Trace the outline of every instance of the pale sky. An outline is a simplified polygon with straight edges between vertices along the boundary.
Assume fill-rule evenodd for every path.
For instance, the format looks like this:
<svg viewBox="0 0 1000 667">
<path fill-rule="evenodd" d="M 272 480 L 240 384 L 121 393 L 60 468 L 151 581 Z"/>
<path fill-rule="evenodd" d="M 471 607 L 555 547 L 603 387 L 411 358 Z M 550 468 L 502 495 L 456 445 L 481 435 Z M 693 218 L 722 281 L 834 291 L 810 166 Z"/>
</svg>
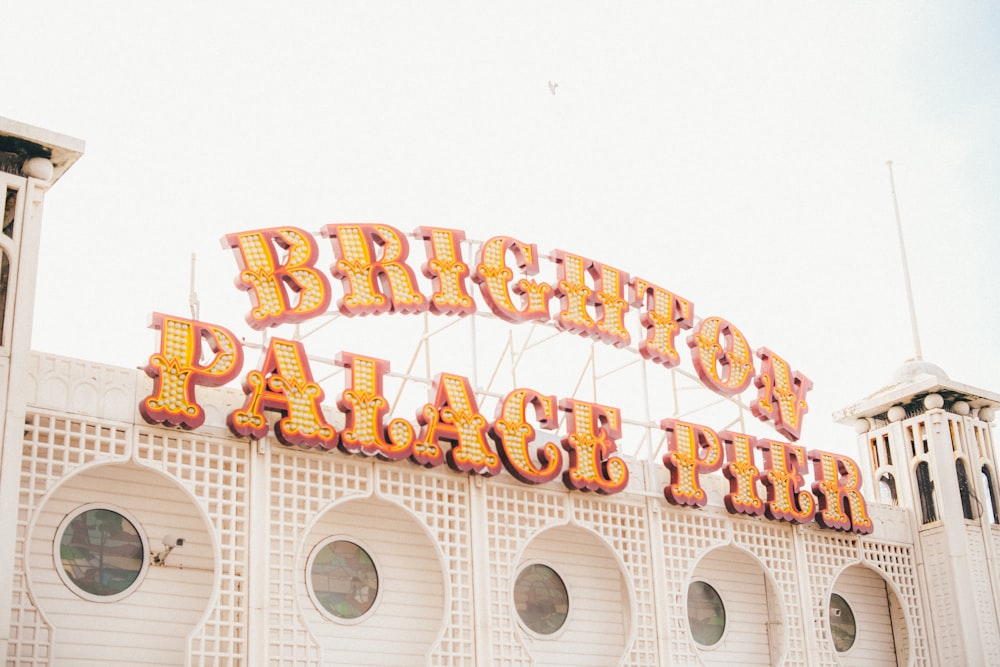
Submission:
<svg viewBox="0 0 1000 667">
<path fill-rule="evenodd" d="M 87 151 L 47 198 L 33 342 L 38 350 L 131 367 L 144 365 L 157 340 L 146 324 L 152 311 L 187 316 L 191 253 L 196 253 L 201 318 L 250 335 L 242 319 L 250 300 L 233 286 L 237 265 L 218 240 L 227 233 L 290 224 L 314 233 L 330 222 L 381 222 L 408 232 L 421 225 L 457 228 L 476 241 L 503 234 L 589 257 L 654 281 L 694 302 L 697 316 L 720 315 L 736 323 L 754 347 L 769 346 L 815 383 L 801 442 L 811 448 L 854 451 L 854 430 L 831 423 L 830 414 L 889 383 L 893 371 L 913 355 L 887 167 L 894 166 L 924 356 L 960 382 L 1000 392 L 1000 309 L 996 295 L 1000 249 L 1000 5 L 988 3 L 697 3 L 643 2 L 383 3 L 138 2 L 14 2 L 3 13 L 5 63 L 0 115 L 86 140 Z M 421 319 L 395 316 L 365 323 L 386 338 L 366 349 L 339 348 L 339 319 L 315 356 L 330 358 L 341 349 L 408 361 Z M 453 371 L 446 348 L 431 357 L 430 372 Z M 558 393 L 568 381 L 563 378 L 535 388 Z M 328 244 L 320 239 L 323 266 L 334 259 Z M 610 403 L 632 412 L 627 392 Z M 668 406 L 653 405 L 652 417 L 670 417 Z M 570 386 L 578 380 L 579 367 L 565 369 Z M 249 350 L 246 371 L 257 364 Z M 493 388 L 514 388 L 503 378 Z"/>
</svg>

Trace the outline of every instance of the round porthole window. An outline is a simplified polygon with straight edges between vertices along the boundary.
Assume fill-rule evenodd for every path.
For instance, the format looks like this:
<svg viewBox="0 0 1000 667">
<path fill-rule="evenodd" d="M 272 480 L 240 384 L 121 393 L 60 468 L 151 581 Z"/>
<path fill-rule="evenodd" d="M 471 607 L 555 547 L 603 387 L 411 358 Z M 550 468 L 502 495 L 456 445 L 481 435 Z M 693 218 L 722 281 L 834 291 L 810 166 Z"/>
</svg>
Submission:
<svg viewBox="0 0 1000 667">
<path fill-rule="evenodd" d="M 521 570 L 516 579 L 514 587 L 514 603 L 519 619 L 527 629 L 540 635 L 551 635 L 561 629 L 565 623 L 569 610 L 569 598 L 567 589 L 563 581 L 551 567 L 540 563 L 530 563 Z"/>
<path fill-rule="evenodd" d="M 320 544 L 314 551 L 308 564 L 310 594 L 317 607 L 337 620 L 359 620 L 373 608 L 379 593 L 379 576 L 377 568 L 369 552 L 354 542 L 344 539 L 332 538 Z"/>
<path fill-rule="evenodd" d="M 80 596 L 91 600 L 109 602 L 125 597 L 134 590 L 147 566 L 146 543 L 135 522 L 120 511 L 101 506 L 87 506 L 68 516 L 59 529 L 56 540 L 58 552 L 56 556 L 60 567 L 56 568 L 66 584 Z"/>
<path fill-rule="evenodd" d="M 703 581 L 694 581 L 689 585 L 687 600 L 687 609 L 689 625 L 695 642 L 702 646 L 713 646 L 721 640 L 726 626 L 726 614 L 724 605 L 720 595 L 712 586 Z"/>
<path fill-rule="evenodd" d="M 835 648 L 838 652 L 844 652 L 848 650 L 854 645 L 857 635 L 857 625 L 852 609 L 844 598 L 835 593 L 830 596 L 829 612 L 830 628 Z"/>
</svg>

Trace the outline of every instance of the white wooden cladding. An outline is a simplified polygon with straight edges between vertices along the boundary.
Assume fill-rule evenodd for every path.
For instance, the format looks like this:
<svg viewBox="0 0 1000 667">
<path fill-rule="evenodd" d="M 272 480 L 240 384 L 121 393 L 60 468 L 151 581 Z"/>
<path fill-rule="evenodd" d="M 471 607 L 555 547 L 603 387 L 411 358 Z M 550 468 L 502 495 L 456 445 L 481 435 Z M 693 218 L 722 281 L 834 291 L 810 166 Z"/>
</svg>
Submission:
<svg viewBox="0 0 1000 667">
<path fill-rule="evenodd" d="M 855 565 L 844 570 L 835 583 L 833 592 L 844 598 L 853 610 L 857 627 L 857 634 L 854 644 L 839 658 L 842 665 L 853 667 L 896 667 L 898 663 L 895 642 L 895 631 L 890 610 L 893 594 L 887 589 L 885 581 L 874 571 L 866 567 Z"/>
<path fill-rule="evenodd" d="M 711 551 L 697 563 L 693 578 L 709 583 L 722 597 L 726 613 L 726 629 L 718 645 L 708 648 L 698 648 L 703 661 L 708 664 L 758 666 L 766 667 L 777 662 L 781 652 L 780 638 L 769 636 L 769 618 L 768 609 L 769 587 L 766 574 L 758 562 L 745 551 L 731 547 L 722 547 Z"/>
<path fill-rule="evenodd" d="M 501 666 L 818 665 L 857 664 L 861 655 L 877 664 L 931 665 L 911 545 L 849 535 L 729 515 L 719 506 L 696 510 L 672 507 L 662 498 L 663 470 L 615 497 L 570 492 L 557 483 L 531 488 L 504 475 L 486 480 L 435 469 L 233 439 L 216 423 L 192 433 L 121 419 L 122 398 L 142 393 L 140 381 L 98 366 L 36 355 L 33 396 L 25 430 L 17 530 L 19 543 L 8 667 L 42 665 L 368 665 Z M 185 546 L 172 552 L 165 567 L 151 567 L 134 594 L 114 604 L 87 602 L 70 591 L 53 571 L 53 533 L 73 508 L 96 501 L 134 515 L 155 551 L 165 533 L 184 534 Z M 314 546 L 333 534 L 355 539 L 374 555 L 384 590 L 371 614 L 357 623 L 338 623 L 318 612 L 308 594 L 306 564 Z M 548 639 L 530 634 L 519 623 L 511 597 L 514 577 L 526 561 L 552 565 L 568 585 L 571 609 L 565 628 Z M 711 582 L 726 603 L 729 625 L 718 647 L 697 647 L 688 628 L 685 592 L 694 578 Z M 849 655 L 834 652 L 826 620 L 830 593 L 838 591 L 851 602 L 863 633 Z"/>
<path fill-rule="evenodd" d="M 211 532 L 189 497 L 167 478 L 137 466 L 118 464 L 85 468 L 71 476 L 48 497 L 31 532 L 29 575 L 30 587 L 38 607 L 55 630 L 54 654 L 57 664 L 96 665 L 121 664 L 125 657 L 133 664 L 182 664 L 187 650 L 185 638 L 195 630 L 213 594 L 213 566 Z M 113 603 L 95 603 L 71 594 L 53 567 L 53 544 L 61 518 L 90 502 L 121 509 L 136 519 L 153 551 L 162 550 L 162 538 L 169 533 L 186 537 L 185 546 L 168 556 L 169 567 L 149 567 L 135 593 Z"/>
</svg>

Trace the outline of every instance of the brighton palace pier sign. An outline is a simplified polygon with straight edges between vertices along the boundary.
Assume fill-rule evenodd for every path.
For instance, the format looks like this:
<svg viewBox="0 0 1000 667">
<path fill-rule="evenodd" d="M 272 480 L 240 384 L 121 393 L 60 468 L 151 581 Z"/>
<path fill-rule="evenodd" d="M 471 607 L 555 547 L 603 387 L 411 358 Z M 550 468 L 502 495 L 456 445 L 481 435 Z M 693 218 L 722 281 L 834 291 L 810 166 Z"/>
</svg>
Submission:
<svg viewBox="0 0 1000 667">
<path fill-rule="evenodd" d="M 662 419 L 668 451 L 662 458 L 670 480 L 663 493 L 670 504 L 697 507 L 707 502 L 700 475 L 721 469 L 731 486 L 724 500 L 728 511 L 794 523 L 818 522 L 822 527 L 865 534 L 872 531 L 856 462 L 848 457 L 798 446 L 811 381 L 766 346 L 754 351 L 735 324 L 717 316 L 705 318 L 695 327 L 693 303 L 662 287 L 591 259 L 558 250 L 552 254 L 556 283 L 539 282 L 537 247 L 506 236 L 493 237 L 481 245 L 473 268 L 462 259 L 463 231 L 420 226 L 413 236 L 424 241 L 426 258 L 420 272 L 432 282 L 429 296 L 419 289 L 406 235 L 391 226 L 375 224 L 332 224 L 322 229 L 336 256 L 330 273 L 343 284 L 338 310 L 346 316 L 429 312 L 446 316 L 465 316 L 477 310 L 469 278 L 493 314 L 508 323 L 549 322 L 559 329 L 623 348 L 632 344 L 625 317 L 635 311 L 645 338 L 637 344 L 643 358 L 668 368 L 682 363 L 676 340 L 681 330 L 692 330 L 686 341 L 697 377 L 710 390 L 729 397 L 753 385 L 759 390 L 750 407 L 756 417 L 770 422 L 784 440 L 760 438 L 673 419 Z M 259 367 L 244 376 L 245 405 L 228 415 L 228 425 L 237 436 L 261 439 L 269 432 L 264 410 L 279 413 L 275 434 L 284 445 L 346 452 L 433 467 L 446 463 L 457 472 L 487 476 L 498 475 L 503 468 L 524 484 L 542 484 L 560 477 L 569 489 L 612 494 L 624 490 L 630 477 L 627 462 L 615 454 L 622 424 L 620 408 L 574 399 L 560 399 L 533 388 L 515 388 L 499 401 L 493 421 L 481 414 L 468 378 L 446 372 L 438 374 L 414 424 L 400 417 L 386 421 L 391 407 L 382 390 L 389 361 L 342 351 L 335 362 L 349 371 L 337 403 L 346 421 L 339 431 L 325 421 L 320 406 L 325 394 L 314 380 L 302 342 L 271 337 Z M 228 234 L 222 244 L 234 251 L 240 270 L 236 284 L 252 298 L 247 320 L 256 330 L 324 315 L 333 296 L 325 270 L 317 266 L 318 246 L 312 235 L 298 228 L 281 227 Z M 151 326 L 160 331 L 160 346 L 145 369 L 154 380 L 153 392 L 141 401 L 140 411 L 146 421 L 196 429 L 206 418 L 196 396 L 197 386 L 220 386 L 238 377 L 245 358 L 240 340 L 224 326 L 156 313 Z M 559 412 L 565 412 L 562 450 L 552 441 L 533 447 L 536 427 L 558 430 Z M 813 481 L 809 490 L 804 477 L 811 466 Z M 767 491 L 761 499 L 757 482 Z"/>
</svg>

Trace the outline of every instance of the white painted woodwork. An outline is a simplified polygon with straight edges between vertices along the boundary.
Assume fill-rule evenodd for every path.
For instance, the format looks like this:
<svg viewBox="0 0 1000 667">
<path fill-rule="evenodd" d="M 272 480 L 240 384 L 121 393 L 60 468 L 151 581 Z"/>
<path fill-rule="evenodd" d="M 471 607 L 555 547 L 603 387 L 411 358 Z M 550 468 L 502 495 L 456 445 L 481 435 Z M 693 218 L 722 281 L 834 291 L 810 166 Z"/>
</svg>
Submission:
<svg viewBox="0 0 1000 667">
<path fill-rule="evenodd" d="M 719 643 L 711 647 L 698 647 L 699 658 L 707 665 L 767 666 L 773 663 L 768 632 L 768 585 L 764 571 L 759 562 L 744 551 L 732 548 L 720 548 L 712 551 L 699 561 L 695 569 L 692 580 L 702 580 L 710 584 L 721 595 L 726 611 L 726 629 Z M 685 626 L 690 635 L 686 617 Z"/>
<path fill-rule="evenodd" d="M 569 593 L 570 609 L 564 628 L 552 635 L 544 637 L 527 632 L 519 623 L 518 638 L 526 647 L 536 667 L 561 667 L 567 665 L 578 667 L 596 667 L 619 664 L 625 647 L 629 621 L 629 592 L 621 571 L 621 566 L 608 546 L 591 533 L 577 526 L 559 526 L 547 530 L 534 537 L 524 550 L 518 565 L 534 561 L 549 565 L 562 579 Z M 513 596 L 511 591 L 508 604 L 513 608 Z"/>
<path fill-rule="evenodd" d="M 302 552 L 297 561 L 299 588 L 297 599 L 303 618 L 331 663 L 378 667 L 391 664 L 401 667 L 423 665 L 444 621 L 444 588 L 442 563 L 425 529 L 403 508 L 377 498 L 349 500 L 332 506 L 321 515 L 302 544 Z M 359 622 L 336 621 L 318 611 L 307 590 L 309 575 L 306 568 L 310 551 L 325 538 L 339 536 L 358 544 L 371 554 L 378 568 L 380 592 L 373 607 Z"/>
<path fill-rule="evenodd" d="M 62 480 L 45 501 L 36 523 L 31 527 L 28 572 L 34 598 L 52 627 L 55 642 L 54 666 L 110 665 L 155 665 L 174 666 L 184 664 L 188 637 L 206 611 L 213 594 L 213 538 L 196 506 L 177 484 L 164 476 L 134 465 L 104 464 L 89 468 Z M 163 566 L 149 566 L 135 591 L 123 599 L 113 602 L 87 600 L 73 592 L 58 575 L 55 568 L 60 566 L 56 533 L 63 520 L 81 506 L 96 503 L 123 511 L 134 518 L 153 552 L 162 550 L 162 538 L 168 534 L 185 538 L 184 546 L 173 550 Z"/>
<path fill-rule="evenodd" d="M 869 568 L 862 566 L 853 566 L 846 569 L 837 579 L 833 592 L 843 597 L 853 611 L 857 627 L 857 635 L 854 645 L 848 650 L 838 654 L 839 663 L 847 667 L 897 667 L 897 652 L 893 619 L 891 613 L 891 594 L 881 576 Z M 903 621 L 897 618 L 895 622 L 897 626 Z"/>
</svg>

